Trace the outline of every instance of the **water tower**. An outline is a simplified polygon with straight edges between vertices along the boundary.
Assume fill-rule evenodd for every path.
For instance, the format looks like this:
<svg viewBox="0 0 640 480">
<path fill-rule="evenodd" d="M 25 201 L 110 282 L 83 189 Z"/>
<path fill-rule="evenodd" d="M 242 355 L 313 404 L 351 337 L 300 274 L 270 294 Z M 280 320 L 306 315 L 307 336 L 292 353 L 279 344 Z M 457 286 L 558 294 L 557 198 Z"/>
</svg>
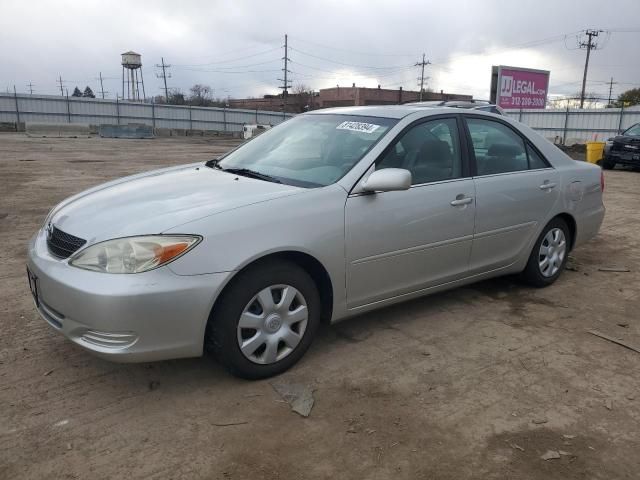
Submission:
<svg viewBox="0 0 640 480">
<path fill-rule="evenodd" d="M 121 54 L 122 60 L 122 97 L 132 101 L 137 101 L 144 100 L 146 96 L 144 88 L 144 84 L 141 67 L 142 68 L 141 55 L 133 51 L 129 51 Z M 142 88 L 142 96 L 141 98 L 139 85 L 141 84 Z"/>
</svg>

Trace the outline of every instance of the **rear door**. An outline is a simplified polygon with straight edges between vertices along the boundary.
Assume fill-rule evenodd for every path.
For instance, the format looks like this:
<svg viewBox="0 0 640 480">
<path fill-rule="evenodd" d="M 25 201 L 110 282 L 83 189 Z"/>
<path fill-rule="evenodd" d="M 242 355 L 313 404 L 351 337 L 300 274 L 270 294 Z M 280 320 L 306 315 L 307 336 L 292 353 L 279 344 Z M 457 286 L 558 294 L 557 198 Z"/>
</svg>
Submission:
<svg viewBox="0 0 640 480">
<path fill-rule="evenodd" d="M 465 115 L 471 155 L 475 165 L 476 215 L 474 238 L 468 273 L 473 274 L 505 267 L 515 262 L 528 248 L 541 222 L 545 221 L 558 198 L 560 187 L 558 174 L 528 140 L 506 122 L 486 117 Z"/>
</svg>

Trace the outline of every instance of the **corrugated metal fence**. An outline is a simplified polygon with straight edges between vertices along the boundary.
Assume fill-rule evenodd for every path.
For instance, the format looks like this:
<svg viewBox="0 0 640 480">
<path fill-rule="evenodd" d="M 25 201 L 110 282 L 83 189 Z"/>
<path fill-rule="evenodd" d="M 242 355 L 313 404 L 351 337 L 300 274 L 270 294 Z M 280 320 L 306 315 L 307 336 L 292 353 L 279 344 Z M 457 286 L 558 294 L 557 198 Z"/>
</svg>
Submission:
<svg viewBox="0 0 640 480">
<path fill-rule="evenodd" d="M 271 111 L 182 106 L 71 97 L 0 93 L 0 122 L 17 122 L 101 124 L 125 125 L 129 123 L 141 123 L 157 128 L 233 131 L 241 131 L 244 124 L 276 124 L 293 115 Z M 640 121 L 640 110 L 627 110 L 619 108 L 605 109 L 576 109 L 508 110 L 507 115 L 528 125 L 546 137 L 559 143 L 570 144 L 594 139 L 603 140 Z"/>
<path fill-rule="evenodd" d="M 594 140 L 602 141 L 612 136 L 634 124 L 640 122 L 640 110 L 626 110 L 622 108 L 583 109 L 507 110 L 507 115 L 531 127 L 545 137 L 558 143 L 571 144 Z"/>
<path fill-rule="evenodd" d="M 83 124 L 102 124 L 125 125 L 129 123 L 141 123 L 160 128 L 230 131 L 241 131 L 244 124 L 269 124 L 274 125 L 293 115 L 280 112 L 204 107 L 179 106 L 159 104 L 83 98 L 0 93 L 0 122 L 76 123 Z"/>
</svg>

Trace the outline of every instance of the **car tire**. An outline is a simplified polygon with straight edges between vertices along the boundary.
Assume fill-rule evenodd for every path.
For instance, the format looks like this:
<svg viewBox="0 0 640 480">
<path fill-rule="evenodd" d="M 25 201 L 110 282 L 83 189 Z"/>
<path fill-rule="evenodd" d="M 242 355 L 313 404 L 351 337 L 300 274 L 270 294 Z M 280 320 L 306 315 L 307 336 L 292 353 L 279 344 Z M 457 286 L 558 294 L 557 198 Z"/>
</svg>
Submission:
<svg viewBox="0 0 640 480">
<path fill-rule="evenodd" d="M 569 229 L 565 221 L 560 218 L 555 218 L 546 225 L 537 239 L 534 245 L 526 266 L 524 270 L 521 274 L 521 278 L 528 284 L 535 287 L 540 288 L 548 286 L 555 282 L 564 269 L 568 258 L 569 250 L 572 241 Z"/>
<path fill-rule="evenodd" d="M 224 367 L 234 375 L 246 379 L 262 379 L 282 373 L 299 361 L 311 344 L 319 326 L 321 315 L 321 302 L 317 287 L 309 274 L 297 265 L 286 261 L 265 261 L 239 273 L 224 290 L 213 309 L 208 322 L 205 338 L 205 346 Z M 304 317 L 306 308 L 306 319 L 291 323 Z M 290 305 L 285 304 L 292 297 Z"/>
<path fill-rule="evenodd" d="M 605 157 L 601 162 L 601 165 L 603 169 L 610 170 L 615 168 L 616 164 L 616 162 L 612 160 Z"/>
</svg>

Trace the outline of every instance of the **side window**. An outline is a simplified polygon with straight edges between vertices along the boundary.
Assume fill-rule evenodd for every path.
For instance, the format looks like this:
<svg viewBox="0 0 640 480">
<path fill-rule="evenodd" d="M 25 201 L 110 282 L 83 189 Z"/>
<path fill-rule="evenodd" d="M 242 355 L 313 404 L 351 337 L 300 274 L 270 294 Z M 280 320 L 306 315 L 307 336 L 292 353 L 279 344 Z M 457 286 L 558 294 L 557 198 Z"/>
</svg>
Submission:
<svg viewBox="0 0 640 480">
<path fill-rule="evenodd" d="M 528 169 L 528 160 L 527 153 L 523 139 L 509 128 L 501 123 L 484 119 L 468 118 L 467 123 L 470 133 L 477 165 L 478 175 L 487 175 L 526 170 Z"/>
<path fill-rule="evenodd" d="M 457 178 L 461 177 L 462 167 L 457 124 L 455 119 L 450 118 L 430 121 L 416 125 L 402 135 L 384 157 L 380 158 L 376 163 L 376 169 L 391 168 L 402 168 L 411 171 L 413 185 Z"/>
<path fill-rule="evenodd" d="M 546 162 L 540 156 L 531 146 L 527 144 L 527 150 L 529 161 L 529 169 L 538 169 L 547 168 L 548 166 Z"/>
</svg>

